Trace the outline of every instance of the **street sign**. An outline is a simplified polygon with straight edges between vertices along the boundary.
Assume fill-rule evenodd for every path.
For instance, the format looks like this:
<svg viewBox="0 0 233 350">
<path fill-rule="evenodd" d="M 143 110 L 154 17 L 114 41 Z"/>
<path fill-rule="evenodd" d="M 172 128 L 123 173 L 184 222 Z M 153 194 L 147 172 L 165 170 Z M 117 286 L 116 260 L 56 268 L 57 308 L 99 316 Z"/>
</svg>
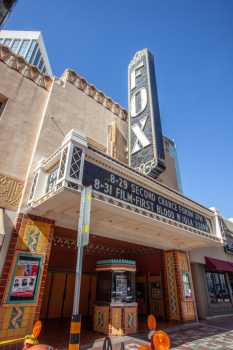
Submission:
<svg viewBox="0 0 233 350">
<path fill-rule="evenodd" d="M 78 231 L 78 239 L 77 243 L 78 247 L 82 247 L 88 245 L 89 241 L 90 221 L 91 201 L 92 186 L 86 187 L 84 186 L 81 191 L 81 202 L 80 213 Z"/>
</svg>

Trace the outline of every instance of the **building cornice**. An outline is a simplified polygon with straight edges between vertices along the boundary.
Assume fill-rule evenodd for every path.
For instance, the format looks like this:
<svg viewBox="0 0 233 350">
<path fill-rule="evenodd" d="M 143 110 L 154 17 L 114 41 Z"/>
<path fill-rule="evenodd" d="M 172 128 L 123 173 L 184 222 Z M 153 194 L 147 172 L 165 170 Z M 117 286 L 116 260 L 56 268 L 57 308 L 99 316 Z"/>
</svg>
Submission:
<svg viewBox="0 0 233 350">
<path fill-rule="evenodd" d="M 36 66 L 31 65 L 25 61 L 25 60 L 22 56 L 15 54 L 7 47 L 3 45 L 0 45 L 0 61 L 1 61 L 6 64 L 9 68 L 13 69 L 20 73 L 21 75 L 30 80 L 42 88 L 46 90 L 49 90 L 53 80 L 53 78 L 47 75 L 41 73 Z"/>
<path fill-rule="evenodd" d="M 106 96 L 102 91 L 98 90 L 95 86 L 90 83 L 83 77 L 79 75 L 74 71 L 70 69 L 66 69 L 62 76 L 56 80 L 59 82 L 60 81 L 64 83 L 68 82 L 72 84 L 76 87 L 81 90 L 87 95 L 92 98 L 98 103 L 111 112 L 116 115 L 121 119 L 125 121 L 127 120 L 127 110 L 111 99 L 111 97 Z M 18 72 L 23 76 L 28 79 L 29 79 L 42 88 L 49 90 L 50 87 L 54 78 L 47 75 L 41 73 L 36 66 L 30 64 L 21 56 L 14 53 L 6 46 L 0 44 L 0 60 L 12 69 L 16 70 Z"/>
<path fill-rule="evenodd" d="M 109 110 L 114 114 L 118 116 L 121 119 L 125 121 L 127 120 L 127 110 L 122 107 L 116 102 L 111 99 L 111 97 L 106 96 L 102 91 L 98 90 L 95 86 L 91 84 L 84 78 L 77 74 L 74 70 L 68 69 L 66 69 L 63 75 L 60 79 L 64 82 L 68 82 L 74 85 L 74 86 L 82 91 L 91 98 L 93 98 L 96 102 L 100 104 L 104 107 Z"/>
</svg>

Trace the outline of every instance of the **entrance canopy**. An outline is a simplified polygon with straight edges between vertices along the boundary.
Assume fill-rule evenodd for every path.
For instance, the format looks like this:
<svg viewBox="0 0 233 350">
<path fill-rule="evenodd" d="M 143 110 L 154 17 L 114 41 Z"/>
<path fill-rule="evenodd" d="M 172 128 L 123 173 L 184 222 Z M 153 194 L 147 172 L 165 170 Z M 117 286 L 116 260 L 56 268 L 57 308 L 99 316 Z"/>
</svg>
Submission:
<svg viewBox="0 0 233 350">
<path fill-rule="evenodd" d="M 80 190 L 82 186 L 91 186 L 93 196 L 91 212 L 91 233 L 98 235 L 162 249 L 183 249 L 187 250 L 199 247 L 220 245 L 220 241 L 215 232 L 215 218 L 213 212 L 175 191 L 149 178 L 134 171 L 124 164 L 116 161 L 88 146 L 84 138 L 72 130 L 65 139 L 60 149 L 52 155 L 37 168 L 29 201 L 29 213 L 53 219 L 55 220 L 56 225 L 76 229 L 78 221 L 80 208 Z M 50 172 L 51 167 L 57 171 Z M 53 178 L 53 182 L 48 181 Z"/>
</svg>

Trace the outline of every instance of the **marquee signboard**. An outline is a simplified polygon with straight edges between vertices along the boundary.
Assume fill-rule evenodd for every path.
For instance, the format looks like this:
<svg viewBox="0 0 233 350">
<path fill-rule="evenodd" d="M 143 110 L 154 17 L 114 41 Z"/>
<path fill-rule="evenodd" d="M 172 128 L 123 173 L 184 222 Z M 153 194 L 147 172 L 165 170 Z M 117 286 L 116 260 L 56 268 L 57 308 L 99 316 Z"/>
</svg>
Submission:
<svg viewBox="0 0 233 350">
<path fill-rule="evenodd" d="M 129 166 L 146 175 L 156 178 L 159 174 L 165 170 L 163 141 L 158 100 L 154 67 L 154 60 L 153 56 L 148 49 L 144 49 L 144 50 L 137 52 L 133 59 L 129 65 L 128 74 L 129 116 Z"/>
<path fill-rule="evenodd" d="M 137 207 L 173 220 L 199 230 L 209 233 L 211 232 L 211 225 L 210 220 L 202 215 L 171 200 L 147 189 L 116 174 L 98 166 L 86 160 L 85 161 L 84 165 L 83 182 L 83 186 L 92 186 L 93 190 L 99 192 Z"/>
</svg>

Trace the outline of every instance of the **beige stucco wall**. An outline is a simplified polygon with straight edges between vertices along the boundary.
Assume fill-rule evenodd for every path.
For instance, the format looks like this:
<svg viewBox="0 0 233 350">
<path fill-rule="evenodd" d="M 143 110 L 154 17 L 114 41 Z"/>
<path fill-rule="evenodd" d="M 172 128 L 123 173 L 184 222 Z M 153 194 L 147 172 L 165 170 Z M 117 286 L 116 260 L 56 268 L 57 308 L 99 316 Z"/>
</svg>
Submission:
<svg viewBox="0 0 233 350">
<path fill-rule="evenodd" d="M 205 257 L 208 257 L 217 259 L 225 261 L 228 261 L 233 263 L 233 255 L 231 254 L 226 254 L 224 251 L 223 246 L 218 246 L 220 247 L 208 247 L 204 248 L 194 249 L 190 252 L 190 259 L 192 263 L 196 263 L 205 264 Z"/>
<path fill-rule="evenodd" d="M 67 81 L 64 85 L 60 85 L 58 80 L 54 85 L 51 94 L 37 147 L 33 163 L 33 167 L 41 158 L 50 156 L 61 144 L 66 134 L 72 129 L 75 129 L 86 136 L 90 138 L 107 149 L 108 126 L 114 121 L 116 121 L 118 128 L 125 137 L 127 136 L 127 123 L 100 104 L 96 102 L 93 98 L 89 96 L 72 84 Z"/>
<path fill-rule="evenodd" d="M 165 158 L 165 162 L 166 168 L 164 172 L 159 176 L 157 180 L 161 183 L 177 191 L 179 191 L 178 181 L 177 176 L 176 169 L 176 165 L 175 160 L 171 155 L 169 151 L 169 144 L 171 141 L 166 137 L 164 137 L 164 144 Z"/>
<path fill-rule="evenodd" d="M 15 177 L 20 180 L 24 181 L 32 152 L 32 151 L 45 103 L 48 91 L 40 87 L 32 81 L 26 78 L 21 74 L 0 61 L 0 93 L 8 99 L 7 103 L 2 114 L 0 116 L 0 173 Z"/>
<path fill-rule="evenodd" d="M 47 107 L 44 114 L 43 124 L 42 125 L 37 143 L 35 147 L 35 151 L 32 162 L 30 174 L 26 188 L 24 199 L 22 203 L 22 207 L 26 206 L 27 199 L 30 191 L 33 178 L 33 172 L 39 161 L 48 157 L 61 145 L 65 135 L 72 129 L 76 130 L 87 137 L 93 140 L 97 144 L 107 151 L 108 141 L 108 127 L 112 125 L 113 122 L 115 122 L 120 133 L 126 140 L 127 134 L 127 122 L 123 120 L 84 92 L 68 81 L 57 80 L 53 85 Z"/>
</svg>

